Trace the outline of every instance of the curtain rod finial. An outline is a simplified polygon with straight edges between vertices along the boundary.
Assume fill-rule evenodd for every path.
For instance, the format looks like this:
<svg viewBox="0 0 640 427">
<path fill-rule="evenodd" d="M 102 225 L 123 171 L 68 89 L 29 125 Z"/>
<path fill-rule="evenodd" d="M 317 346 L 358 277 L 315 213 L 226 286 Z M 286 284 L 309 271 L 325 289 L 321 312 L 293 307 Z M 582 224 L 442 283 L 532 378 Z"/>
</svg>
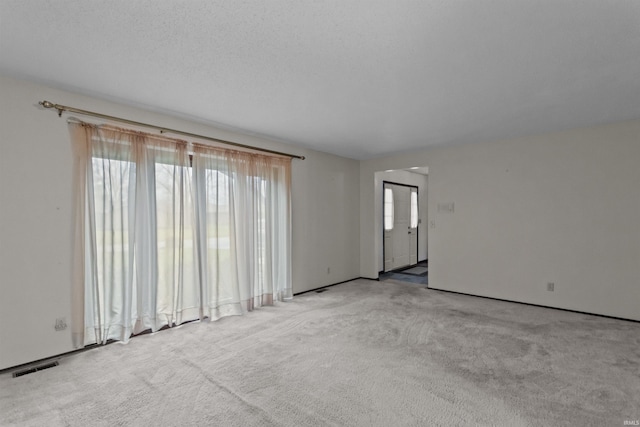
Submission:
<svg viewBox="0 0 640 427">
<path fill-rule="evenodd" d="M 56 108 L 58 111 L 58 116 L 61 117 L 62 113 L 64 110 L 65 109 L 60 106 L 58 106 L 58 105 L 48 101 L 45 100 L 38 103 L 45 108 L 49 109 L 50 108 Z"/>
</svg>

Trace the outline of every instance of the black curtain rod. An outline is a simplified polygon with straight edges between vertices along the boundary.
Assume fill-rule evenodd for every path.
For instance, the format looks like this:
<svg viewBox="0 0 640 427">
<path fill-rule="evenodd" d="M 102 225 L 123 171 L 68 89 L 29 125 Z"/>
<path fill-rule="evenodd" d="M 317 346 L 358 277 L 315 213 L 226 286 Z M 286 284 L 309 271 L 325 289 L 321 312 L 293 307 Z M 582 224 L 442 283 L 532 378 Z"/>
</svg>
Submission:
<svg viewBox="0 0 640 427">
<path fill-rule="evenodd" d="M 202 139 L 242 148 L 264 152 L 304 160 L 306 156 L 300 156 L 282 152 L 256 147 L 234 142 L 187 132 L 158 126 L 126 119 L 112 116 L 53 103 L 45 100 L 38 103 L 43 107 L 49 109 L 57 109 L 59 117 L 66 111 L 106 119 L 126 123 L 132 125 L 156 129 L 162 133 L 167 132 L 180 135 Z"/>
</svg>

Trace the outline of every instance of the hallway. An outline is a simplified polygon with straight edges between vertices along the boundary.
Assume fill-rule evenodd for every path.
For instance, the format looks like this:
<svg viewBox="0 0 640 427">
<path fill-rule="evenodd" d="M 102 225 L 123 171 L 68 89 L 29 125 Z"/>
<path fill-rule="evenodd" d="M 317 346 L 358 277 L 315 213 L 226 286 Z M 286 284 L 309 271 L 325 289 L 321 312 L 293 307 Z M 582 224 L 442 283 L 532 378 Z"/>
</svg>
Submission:
<svg viewBox="0 0 640 427">
<path fill-rule="evenodd" d="M 379 281 L 395 280 L 417 284 L 428 285 L 428 260 L 426 260 L 418 263 L 418 264 L 389 272 L 379 274 Z"/>
</svg>

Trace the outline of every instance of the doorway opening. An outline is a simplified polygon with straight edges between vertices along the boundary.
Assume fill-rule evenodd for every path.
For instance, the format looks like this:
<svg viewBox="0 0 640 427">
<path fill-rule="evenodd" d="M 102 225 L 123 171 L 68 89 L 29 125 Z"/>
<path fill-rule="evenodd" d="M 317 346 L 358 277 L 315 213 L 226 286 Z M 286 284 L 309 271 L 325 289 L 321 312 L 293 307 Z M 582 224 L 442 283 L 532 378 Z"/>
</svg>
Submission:
<svg viewBox="0 0 640 427">
<path fill-rule="evenodd" d="M 375 241 L 378 275 L 379 280 L 388 280 L 391 274 L 395 275 L 394 279 L 427 284 L 428 254 L 428 195 L 428 166 L 394 170 L 376 171 L 375 176 L 375 222 L 376 226 Z M 399 237 L 396 240 L 394 234 Z"/>
</svg>

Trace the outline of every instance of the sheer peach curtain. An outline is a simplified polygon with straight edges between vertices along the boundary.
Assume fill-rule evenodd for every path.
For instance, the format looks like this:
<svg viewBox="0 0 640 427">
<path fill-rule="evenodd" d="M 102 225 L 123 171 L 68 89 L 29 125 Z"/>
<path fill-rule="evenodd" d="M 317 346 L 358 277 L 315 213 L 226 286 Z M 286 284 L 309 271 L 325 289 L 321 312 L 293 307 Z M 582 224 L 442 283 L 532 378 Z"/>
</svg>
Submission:
<svg viewBox="0 0 640 427">
<path fill-rule="evenodd" d="M 76 227 L 72 331 L 76 347 L 94 343 L 103 343 L 110 339 L 127 341 L 131 335 L 149 329 L 154 330 L 196 319 L 216 319 L 222 316 L 240 314 L 259 306 L 291 298 L 290 249 L 290 159 L 222 149 L 106 126 L 71 123 L 70 128 L 76 155 Z"/>
</svg>

